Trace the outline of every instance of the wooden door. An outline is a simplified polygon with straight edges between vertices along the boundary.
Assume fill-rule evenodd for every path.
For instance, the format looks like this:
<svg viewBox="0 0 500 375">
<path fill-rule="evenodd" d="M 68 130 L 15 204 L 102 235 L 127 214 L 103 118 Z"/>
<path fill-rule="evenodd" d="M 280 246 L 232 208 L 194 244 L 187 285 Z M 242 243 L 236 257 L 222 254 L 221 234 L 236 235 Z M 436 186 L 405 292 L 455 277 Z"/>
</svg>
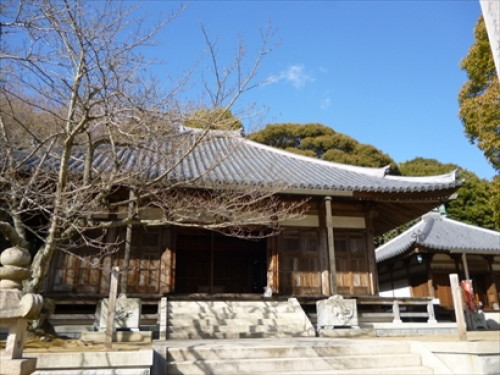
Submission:
<svg viewBox="0 0 500 375">
<path fill-rule="evenodd" d="M 362 233 L 341 233 L 335 232 L 334 237 L 335 261 L 336 265 L 337 281 L 338 290 L 339 294 L 366 295 L 370 295 L 370 278 L 368 264 L 368 258 L 366 242 L 366 236 Z"/>
<path fill-rule="evenodd" d="M 489 308 L 490 304 L 489 302 L 488 289 L 489 289 L 487 285 L 489 280 L 489 275 L 485 275 L 473 274 L 471 275 L 474 298 L 474 303 L 478 306 L 480 302 L 484 308 Z"/>
<path fill-rule="evenodd" d="M 432 275 L 433 279 L 433 283 L 435 291 L 435 297 L 440 299 L 440 306 L 447 307 L 453 307 L 453 302 L 450 283 L 449 276 L 448 274 L 439 273 Z"/>
<path fill-rule="evenodd" d="M 97 250 L 81 250 L 75 253 L 61 252 L 56 255 L 55 267 L 52 279 L 52 286 L 51 290 L 55 292 L 97 293 L 99 292 L 101 273 L 101 259 Z"/>
<path fill-rule="evenodd" d="M 414 297 L 429 297 L 429 285 L 428 280 L 426 275 L 419 275 L 411 278 L 410 277 L 410 282 L 411 296 Z"/>
<path fill-rule="evenodd" d="M 159 293 L 160 277 L 160 262 L 162 250 L 162 232 L 161 227 L 139 227 L 133 229 L 132 236 L 132 248 L 129 265 L 127 288 L 127 293 Z M 123 263 L 123 253 L 121 250 L 118 255 L 119 263 Z"/>
<path fill-rule="evenodd" d="M 283 261 L 282 273 L 283 291 L 286 294 L 303 295 L 321 295 L 321 273 L 318 246 L 318 230 L 292 229 L 294 230 L 285 230 L 280 237 L 281 252 Z"/>
<path fill-rule="evenodd" d="M 176 255 L 176 293 L 180 294 L 199 293 L 256 293 L 261 294 L 266 283 L 266 241 L 251 241 L 222 235 L 214 232 L 195 230 L 187 231 L 183 230 L 178 232 Z"/>
</svg>

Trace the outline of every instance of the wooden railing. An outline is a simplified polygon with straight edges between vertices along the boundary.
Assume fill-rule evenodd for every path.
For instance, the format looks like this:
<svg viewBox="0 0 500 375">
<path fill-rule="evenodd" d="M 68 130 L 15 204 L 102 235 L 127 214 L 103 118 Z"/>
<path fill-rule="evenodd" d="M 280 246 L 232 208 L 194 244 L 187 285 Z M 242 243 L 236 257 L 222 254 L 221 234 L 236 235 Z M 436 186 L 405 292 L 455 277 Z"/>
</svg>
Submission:
<svg viewBox="0 0 500 375">
<path fill-rule="evenodd" d="M 435 316 L 433 302 L 434 298 L 430 297 L 414 298 L 389 298 L 387 297 L 361 296 L 356 298 L 357 305 L 369 305 L 374 307 L 374 310 L 382 308 L 382 309 L 386 309 L 390 306 L 392 307 L 392 311 L 377 312 L 368 312 L 360 311 L 358 307 L 358 317 L 363 318 L 376 318 L 393 317 L 393 323 L 402 323 L 402 318 L 427 318 L 427 323 L 437 323 Z M 426 312 L 416 311 L 408 311 L 400 312 L 400 306 L 426 306 Z"/>
</svg>

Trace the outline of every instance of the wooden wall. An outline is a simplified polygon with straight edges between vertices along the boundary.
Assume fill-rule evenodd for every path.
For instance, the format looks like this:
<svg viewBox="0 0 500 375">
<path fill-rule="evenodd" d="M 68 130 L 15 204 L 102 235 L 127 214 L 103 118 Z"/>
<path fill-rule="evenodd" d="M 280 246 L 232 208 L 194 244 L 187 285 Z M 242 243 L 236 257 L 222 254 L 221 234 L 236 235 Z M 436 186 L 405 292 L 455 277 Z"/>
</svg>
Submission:
<svg viewBox="0 0 500 375">
<path fill-rule="evenodd" d="M 330 268 L 324 200 L 311 202 L 306 221 L 287 223 L 280 235 L 260 242 L 258 247 L 255 242 L 225 237 L 216 245 L 219 252 L 225 249 L 224 244 L 231 245 L 231 257 L 240 250 L 242 258 L 254 248 L 263 250 L 264 274 L 267 269 L 267 284 L 273 288 L 274 292 L 283 295 L 314 296 L 330 296 Z M 190 260 L 182 258 L 180 252 L 193 251 L 186 239 L 199 230 L 186 228 L 164 227 L 134 228 L 133 232 L 127 292 L 134 294 L 163 295 L 175 293 L 194 293 L 189 287 L 176 288 L 180 277 L 186 277 L 184 268 L 180 267 L 179 258 L 186 264 Z M 339 293 L 345 295 L 371 295 L 379 293 L 374 257 L 372 219 L 366 204 L 341 202 L 333 200 L 332 205 L 336 278 Z M 123 267 L 123 243 L 112 253 L 102 256 L 97 249 L 81 249 L 76 257 L 71 254 L 59 253 L 55 260 L 55 271 L 50 280 L 50 291 L 56 293 L 67 293 L 107 295 L 109 287 L 109 271 L 112 266 Z M 125 228 L 109 231 L 108 243 L 125 238 Z M 260 288 L 241 287 L 238 292 L 262 293 Z M 239 271 L 244 268 L 252 269 L 237 262 Z M 184 243 L 178 243 L 180 237 Z M 198 241 L 196 246 L 204 244 Z"/>
<path fill-rule="evenodd" d="M 416 253 L 402 259 L 397 259 L 392 262 L 385 262 L 378 265 L 380 288 L 383 295 L 391 294 L 396 297 L 434 297 L 439 298 L 441 306 L 452 308 L 453 304 L 450 287 L 449 274 L 457 273 L 462 281 L 466 278 L 460 254 L 443 253 L 421 253 L 422 262 L 418 262 Z M 467 261 L 470 277 L 473 281 L 474 297 L 476 303 L 481 301 L 485 308 L 492 308 L 500 300 L 500 257 L 485 257 L 481 255 L 475 255 L 467 254 Z"/>
<path fill-rule="evenodd" d="M 316 214 L 318 226 L 314 227 L 292 225 L 284 227 L 283 233 L 278 237 L 278 244 L 280 287 L 279 292 L 284 294 L 303 295 L 330 295 L 329 277 L 330 276 L 325 206 L 322 202 L 317 202 L 308 213 L 308 224 L 314 221 L 310 218 Z M 371 221 L 372 219 L 367 212 L 365 205 L 333 201 L 332 206 L 332 215 L 334 231 L 334 245 L 337 287 L 340 295 L 365 295 L 376 294 L 378 290 Z"/>
<path fill-rule="evenodd" d="M 114 266 L 123 267 L 124 244 L 122 240 L 115 249 L 111 248 L 104 252 L 98 249 L 88 247 L 67 252 L 58 252 L 53 260 L 54 270 L 48 280 L 49 286 L 48 291 L 55 293 L 70 293 L 94 295 L 107 295 L 109 291 L 110 269 Z M 127 282 L 127 293 L 138 294 L 159 294 L 161 290 L 168 290 L 172 278 L 173 262 L 170 251 L 172 239 L 169 228 L 153 227 L 146 228 L 134 228 L 132 239 L 132 245 Z M 109 230 L 107 241 L 113 243 L 125 237 L 125 229 L 121 230 Z M 117 292 L 121 293 L 120 287 Z"/>
</svg>

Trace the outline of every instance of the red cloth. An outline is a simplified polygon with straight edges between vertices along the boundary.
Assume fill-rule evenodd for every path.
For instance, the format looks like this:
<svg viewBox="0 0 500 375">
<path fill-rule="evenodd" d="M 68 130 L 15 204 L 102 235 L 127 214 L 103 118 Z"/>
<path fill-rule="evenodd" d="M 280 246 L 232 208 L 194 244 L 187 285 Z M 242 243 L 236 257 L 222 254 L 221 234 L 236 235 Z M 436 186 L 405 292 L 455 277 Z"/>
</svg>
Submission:
<svg viewBox="0 0 500 375">
<path fill-rule="evenodd" d="M 472 284 L 472 280 L 463 280 L 461 283 L 462 289 L 464 290 L 467 300 L 467 304 L 469 308 L 470 311 L 475 312 L 476 312 L 476 308 L 474 302 Z"/>
</svg>

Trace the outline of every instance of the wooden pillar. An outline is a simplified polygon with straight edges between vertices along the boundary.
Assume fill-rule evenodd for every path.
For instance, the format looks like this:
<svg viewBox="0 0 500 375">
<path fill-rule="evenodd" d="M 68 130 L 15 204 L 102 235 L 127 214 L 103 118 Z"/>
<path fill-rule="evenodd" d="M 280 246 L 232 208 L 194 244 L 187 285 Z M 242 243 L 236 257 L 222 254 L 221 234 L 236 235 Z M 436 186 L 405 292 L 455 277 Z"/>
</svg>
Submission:
<svg viewBox="0 0 500 375">
<path fill-rule="evenodd" d="M 174 263 L 175 253 L 172 247 L 172 231 L 170 227 L 162 228 L 162 249 L 164 249 L 160 259 L 160 293 L 164 295 L 173 292 L 174 276 L 173 278 L 174 270 Z"/>
<path fill-rule="evenodd" d="M 330 296 L 329 265 L 328 246 L 327 231 L 326 227 L 321 227 L 319 234 L 319 252 L 321 275 L 321 294 L 326 296 Z"/>
<path fill-rule="evenodd" d="M 427 277 L 428 291 L 428 295 L 431 297 L 435 297 L 435 291 L 433 283 L 432 269 L 431 265 L 433 257 L 433 254 L 426 254 L 424 258 L 426 265 Z"/>
<path fill-rule="evenodd" d="M 470 278 L 467 261 L 466 254 L 467 253 L 462 253 L 461 257 L 464 271 L 464 275 L 466 280 L 470 280 Z"/>
<path fill-rule="evenodd" d="M 486 260 L 488 267 L 490 283 L 490 286 L 486 285 L 485 285 L 487 290 L 486 290 L 488 301 L 491 309 L 492 307 L 493 309 L 493 304 L 497 304 L 496 308 L 497 310 L 500 304 L 498 290 L 496 285 L 496 281 L 493 269 L 493 265 L 494 257 L 492 256 L 486 255 L 482 257 Z M 490 299 L 490 295 L 494 296 Z"/>
<path fill-rule="evenodd" d="M 338 293 L 336 271 L 335 259 L 334 240 L 333 229 L 332 216 L 331 203 L 332 197 L 326 197 L 325 200 L 326 222 L 327 231 L 328 247 L 329 260 L 330 282 L 330 292 L 332 296 Z"/>
<path fill-rule="evenodd" d="M 279 293 L 279 275 L 278 249 L 278 244 L 277 246 L 278 239 L 276 235 L 267 239 L 266 248 L 267 246 L 267 286 L 271 287 L 274 293 Z"/>
<path fill-rule="evenodd" d="M 366 228 L 366 244 L 368 260 L 368 264 L 369 270 L 371 295 L 378 295 L 379 291 L 378 278 L 378 273 L 376 261 L 375 256 L 375 248 L 373 238 L 373 218 L 379 214 L 376 211 L 372 210 L 365 216 Z"/>
<path fill-rule="evenodd" d="M 452 260 L 453 258 L 455 265 L 455 272 L 459 275 L 461 274 L 460 263 L 460 259 L 461 255 L 459 254 L 454 253 L 449 255 Z M 463 278 L 465 278 L 464 276 Z"/>
</svg>

